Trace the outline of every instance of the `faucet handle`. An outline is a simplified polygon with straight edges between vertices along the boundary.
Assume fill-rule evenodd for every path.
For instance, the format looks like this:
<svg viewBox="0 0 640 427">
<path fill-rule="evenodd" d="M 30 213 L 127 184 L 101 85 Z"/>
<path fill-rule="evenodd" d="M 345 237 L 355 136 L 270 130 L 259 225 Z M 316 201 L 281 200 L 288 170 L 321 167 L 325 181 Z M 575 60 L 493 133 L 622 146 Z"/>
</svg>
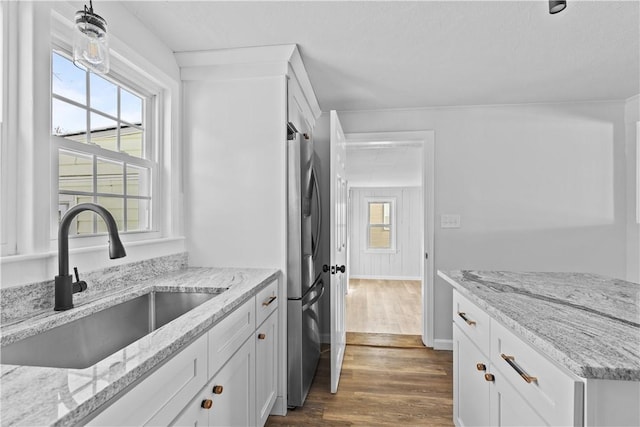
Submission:
<svg viewBox="0 0 640 427">
<path fill-rule="evenodd" d="M 74 273 L 76 281 L 76 282 L 72 284 L 72 293 L 82 292 L 86 290 L 87 289 L 87 285 L 85 281 L 81 281 L 79 278 L 79 275 L 77 267 L 74 267 Z"/>
</svg>

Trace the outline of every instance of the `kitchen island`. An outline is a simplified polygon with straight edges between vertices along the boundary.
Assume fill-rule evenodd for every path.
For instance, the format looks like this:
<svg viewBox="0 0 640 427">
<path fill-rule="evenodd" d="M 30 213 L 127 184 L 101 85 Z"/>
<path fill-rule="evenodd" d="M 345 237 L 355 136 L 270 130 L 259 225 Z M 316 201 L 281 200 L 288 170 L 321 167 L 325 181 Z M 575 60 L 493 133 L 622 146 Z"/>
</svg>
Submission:
<svg viewBox="0 0 640 427">
<path fill-rule="evenodd" d="M 74 309 L 63 312 L 44 311 L 38 315 L 23 321 L 10 323 L 2 327 L 2 346 L 12 342 L 102 310 L 113 305 L 152 291 L 197 292 L 216 293 L 215 297 L 86 369 L 74 369 L 10 365 L 0 365 L 2 425 L 69 425 L 84 424 L 134 387 L 195 341 L 201 341 L 206 333 L 240 307 L 252 303 L 251 299 L 279 279 L 279 272 L 273 269 L 202 268 L 186 268 L 105 293 L 95 300 L 79 304 Z"/>
<path fill-rule="evenodd" d="M 454 380 L 455 413 L 455 424 L 474 423 L 508 424 L 509 414 L 504 412 L 504 406 L 514 395 L 530 410 L 535 423 L 585 425 L 640 425 L 640 284 L 591 274 L 573 273 L 532 273 L 464 270 L 437 273 L 454 288 L 454 354 L 458 343 L 467 355 L 475 352 L 477 360 L 469 372 L 464 365 L 456 367 L 458 375 Z M 471 399 L 465 400 L 465 392 L 460 387 L 470 388 L 465 382 L 475 370 L 483 373 L 479 381 L 485 381 L 487 389 L 484 403 L 489 409 L 468 411 Z M 454 355 L 454 363 L 464 361 L 459 357 Z"/>
</svg>

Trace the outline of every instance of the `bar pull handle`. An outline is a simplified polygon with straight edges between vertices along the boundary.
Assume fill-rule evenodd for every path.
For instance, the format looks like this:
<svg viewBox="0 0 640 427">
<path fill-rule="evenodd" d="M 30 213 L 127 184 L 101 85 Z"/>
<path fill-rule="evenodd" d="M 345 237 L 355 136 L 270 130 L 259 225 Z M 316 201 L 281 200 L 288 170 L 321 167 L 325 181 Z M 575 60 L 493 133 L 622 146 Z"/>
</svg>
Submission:
<svg viewBox="0 0 640 427">
<path fill-rule="evenodd" d="M 465 312 L 458 312 L 458 314 L 467 324 L 472 326 L 476 325 L 476 321 L 468 319 Z"/>
<path fill-rule="evenodd" d="M 262 303 L 263 306 L 269 306 L 271 303 L 277 299 L 277 296 L 271 296 L 270 298 Z"/>
<path fill-rule="evenodd" d="M 515 363 L 515 358 L 514 356 L 506 355 L 502 353 L 501 356 L 527 383 L 536 382 L 537 382 L 537 377 L 534 377 L 527 374 Z"/>
</svg>

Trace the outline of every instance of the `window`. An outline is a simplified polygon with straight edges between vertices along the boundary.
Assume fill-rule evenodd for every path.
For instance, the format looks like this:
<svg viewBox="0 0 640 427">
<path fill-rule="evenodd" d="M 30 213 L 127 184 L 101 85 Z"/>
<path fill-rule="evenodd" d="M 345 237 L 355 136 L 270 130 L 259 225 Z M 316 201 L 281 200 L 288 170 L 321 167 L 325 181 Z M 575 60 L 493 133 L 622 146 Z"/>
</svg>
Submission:
<svg viewBox="0 0 640 427">
<path fill-rule="evenodd" d="M 366 211 L 367 215 L 366 223 L 367 229 L 367 251 L 384 252 L 395 251 L 395 199 L 366 199 L 367 207 Z"/>
<path fill-rule="evenodd" d="M 153 227 L 152 206 L 152 194 L 158 164 L 154 159 L 152 108 L 154 97 L 111 75 L 105 78 L 75 65 L 64 52 L 54 50 L 52 54 L 51 97 L 51 132 L 57 164 L 57 214 L 58 221 L 69 208 L 79 203 L 92 202 L 102 205 L 112 213 L 121 232 L 142 231 L 151 231 Z M 90 212 L 84 212 L 77 216 L 70 230 L 70 235 L 89 235 L 106 232 L 105 223 Z"/>
</svg>

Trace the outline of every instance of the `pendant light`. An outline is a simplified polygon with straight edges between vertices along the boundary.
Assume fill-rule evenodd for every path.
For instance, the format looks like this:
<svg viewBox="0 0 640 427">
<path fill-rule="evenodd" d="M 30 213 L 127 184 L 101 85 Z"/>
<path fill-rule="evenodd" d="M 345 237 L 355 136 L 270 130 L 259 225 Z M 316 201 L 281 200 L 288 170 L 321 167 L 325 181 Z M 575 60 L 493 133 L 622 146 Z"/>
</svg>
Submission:
<svg viewBox="0 0 640 427">
<path fill-rule="evenodd" d="M 73 43 L 73 60 L 76 65 L 84 67 L 95 73 L 102 74 L 108 73 L 109 69 L 109 52 L 107 28 L 107 23 L 103 18 L 93 12 L 92 0 L 90 0 L 90 4 L 88 8 L 84 5 L 84 10 L 77 11 L 75 15 L 75 25 Z"/>
<path fill-rule="evenodd" d="M 566 0 L 549 0 L 549 13 L 551 14 L 555 14 L 562 11 L 566 8 Z"/>
</svg>

